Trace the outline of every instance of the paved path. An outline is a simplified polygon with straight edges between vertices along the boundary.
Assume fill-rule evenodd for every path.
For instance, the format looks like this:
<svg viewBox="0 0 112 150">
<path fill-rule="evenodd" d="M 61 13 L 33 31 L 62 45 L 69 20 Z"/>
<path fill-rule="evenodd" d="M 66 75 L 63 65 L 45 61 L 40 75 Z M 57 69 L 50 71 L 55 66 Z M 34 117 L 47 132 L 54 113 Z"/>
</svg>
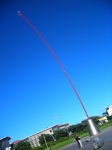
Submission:
<svg viewBox="0 0 112 150">
<path fill-rule="evenodd" d="M 104 145 L 99 149 L 102 150 L 112 150 L 112 126 L 109 127 L 101 131 L 102 132 L 98 135 L 100 139 L 102 139 L 104 141 Z M 84 147 L 79 149 L 86 150 L 94 150 L 93 143 L 95 137 L 90 137 L 90 142 L 86 142 L 87 137 L 85 138 L 84 138 L 81 140 L 83 145 L 83 146 Z M 76 142 L 73 142 L 73 143 L 59 150 L 79 150 L 78 146 Z"/>
</svg>

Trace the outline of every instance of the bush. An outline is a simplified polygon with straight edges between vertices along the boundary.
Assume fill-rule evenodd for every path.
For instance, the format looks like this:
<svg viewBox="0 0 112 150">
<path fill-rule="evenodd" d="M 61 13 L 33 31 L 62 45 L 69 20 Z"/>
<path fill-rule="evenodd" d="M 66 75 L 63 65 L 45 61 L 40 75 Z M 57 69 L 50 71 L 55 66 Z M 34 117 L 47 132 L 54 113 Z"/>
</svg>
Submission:
<svg viewBox="0 0 112 150">
<path fill-rule="evenodd" d="M 39 146 L 31 149 L 32 150 L 42 150 L 46 148 L 43 146 Z"/>
<path fill-rule="evenodd" d="M 109 120 L 112 120 L 112 116 L 107 116 L 108 121 Z"/>
<path fill-rule="evenodd" d="M 57 141 L 50 141 L 52 142 L 48 142 L 48 146 L 52 146 L 56 144 Z"/>
</svg>

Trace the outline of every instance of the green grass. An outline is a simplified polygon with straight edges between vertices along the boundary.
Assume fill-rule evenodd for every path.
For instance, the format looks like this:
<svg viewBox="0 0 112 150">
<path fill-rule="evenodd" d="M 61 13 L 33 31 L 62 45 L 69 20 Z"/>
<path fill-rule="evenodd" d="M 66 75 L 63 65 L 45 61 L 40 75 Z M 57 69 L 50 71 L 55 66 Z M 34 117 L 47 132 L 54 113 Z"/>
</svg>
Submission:
<svg viewBox="0 0 112 150">
<path fill-rule="evenodd" d="M 57 150 L 61 149 L 61 148 L 66 146 L 72 143 L 73 143 L 74 137 L 72 137 L 67 140 L 63 142 L 57 144 L 51 147 L 51 150 Z M 99 129 L 102 130 L 110 126 L 111 123 L 112 125 L 112 121 L 110 121 L 106 123 L 101 126 L 99 126 Z M 81 138 L 89 136 L 88 132 L 84 132 L 86 133 L 78 133 L 81 137 Z M 46 148 L 45 150 L 47 150 Z"/>
<path fill-rule="evenodd" d="M 63 147 L 72 143 L 74 139 L 75 138 L 71 138 L 63 142 L 57 144 L 51 147 L 51 150 L 58 150 Z M 46 150 L 47 150 L 47 149 L 46 148 Z"/>
<path fill-rule="evenodd" d="M 102 130 L 108 127 L 112 124 L 112 121 L 110 121 L 106 123 L 101 126 L 99 126 L 99 129 Z"/>
<path fill-rule="evenodd" d="M 55 145 L 51 147 L 51 150 L 58 150 L 63 147 L 70 144 L 71 143 L 72 143 L 74 138 L 71 138 L 65 141 Z"/>
</svg>

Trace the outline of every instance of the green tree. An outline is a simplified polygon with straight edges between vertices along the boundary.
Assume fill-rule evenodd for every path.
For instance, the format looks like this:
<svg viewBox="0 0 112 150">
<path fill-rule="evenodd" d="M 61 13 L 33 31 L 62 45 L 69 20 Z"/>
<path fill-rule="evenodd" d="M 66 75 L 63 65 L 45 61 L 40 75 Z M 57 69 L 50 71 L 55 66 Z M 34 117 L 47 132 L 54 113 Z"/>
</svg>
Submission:
<svg viewBox="0 0 112 150">
<path fill-rule="evenodd" d="M 108 115 L 108 112 L 106 112 L 102 113 L 103 117 L 105 115 Z"/>
<path fill-rule="evenodd" d="M 89 117 L 97 124 L 99 123 L 99 120 L 97 120 L 101 117 L 97 116 L 91 116 L 93 117 Z M 84 120 L 81 122 L 86 124 L 87 120 Z"/>
<path fill-rule="evenodd" d="M 112 120 L 112 116 L 107 116 L 108 121 L 109 120 Z"/>
<path fill-rule="evenodd" d="M 77 132 L 76 131 L 76 125 L 71 125 L 70 127 L 69 125 L 68 131 L 70 132 L 71 131 L 73 133 Z"/>
<path fill-rule="evenodd" d="M 20 141 L 15 148 L 15 150 L 31 150 L 31 147 L 29 142 L 25 141 Z"/>
<path fill-rule="evenodd" d="M 71 130 L 72 133 L 84 131 L 86 128 L 87 130 L 87 120 L 83 120 L 81 123 L 74 125 L 69 126 L 68 131 L 70 132 Z M 93 120 L 97 125 L 99 122 L 98 118 L 99 120 L 99 116 L 94 116 L 89 118 L 93 119 Z"/>
<path fill-rule="evenodd" d="M 49 134 L 44 134 L 44 135 L 43 137 L 43 135 L 39 136 L 39 141 L 40 145 L 46 144 L 45 143 L 45 141 L 46 139 L 46 143 L 47 142 L 53 141 L 53 137 Z M 45 137 L 45 139 L 44 141 L 44 137 Z"/>
<path fill-rule="evenodd" d="M 99 122 L 99 120 L 97 120 L 101 117 L 97 116 L 93 116 L 89 118 L 93 119 L 93 120 L 97 125 Z"/>
<path fill-rule="evenodd" d="M 64 137 L 68 137 L 69 135 L 68 136 L 68 131 L 64 129 L 57 131 L 54 132 L 54 138 L 58 140 L 60 138 Z"/>
<path fill-rule="evenodd" d="M 84 122 L 74 125 L 70 126 L 68 129 L 69 133 L 71 130 L 72 133 L 79 132 L 80 132 L 86 129 L 87 127 L 86 122 Z"/>
</svg>

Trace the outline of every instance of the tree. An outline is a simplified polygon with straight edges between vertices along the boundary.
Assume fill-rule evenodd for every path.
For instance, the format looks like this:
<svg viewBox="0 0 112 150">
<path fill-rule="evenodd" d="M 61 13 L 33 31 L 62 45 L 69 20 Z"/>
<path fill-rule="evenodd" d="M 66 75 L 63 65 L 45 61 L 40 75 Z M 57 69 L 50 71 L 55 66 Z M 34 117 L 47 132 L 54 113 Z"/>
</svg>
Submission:
<svg viewBox="0 0 112 150">
<path fill-rule="evenodd" d="M 69 135 L 68 136 L 68 131 L 64 129 L 57 131 L 54 132 L 54 136 L 56 140 L 57 138 L 57 140 L 62 137 L 68 137 Z"/>
<path fill-rule="evenodd" d="M 107 116 L 108 121 L 109 120 L 112 120 L 112 116 Z"/>
<path fill-rule="evenodd" d="M 102 113 L 103 116 L 108 115 L 108 114 L 109 113 L 106 112 Z"/>
<path fill-rule="evenodd" d="M 46 139 L 46 142 L 53 141 L 53 137 L 49 134 L 44 134 L 44 135 L 43 137 L 43 135 L 39 136 L 39 141 L 40 145 L 46 144 L 45 143 L 45 141 Z M 44 137 L 45 137 L 45 139 L 44 141 Z"/>
<path fill-rule="evenodd" d="M 80 123 L 75 125 L 69 126 L 68 131 L 70 132 L 71 130 L 72 133 L 84 131 L 86 128 L 87 130 L 87 120 L 84 120 Z M 94 116 L 89 118 L 93 119 L 93 120 L 97 125 L 99 121 L 99 119 L 98 121 L 99 117 L 100 116 Z"/>
<path fill-rule="evenodd" d="M 70 126 L 68 129 L 69 133 L 71 130 L 72 133 L 79 132 L 80 132 L 87 128 L 86 122 L 84 122 L 74 125 Z"/>
<path fill-rule="evenodd" d="M 68 131 L 70 132 L 71 130 L 72 133 L 76 132 L 76 125 L 71 125 L 70 127 L 69 125 Z"/>
<path fill-rule="evenodd" d="M 89 118 L 93 119 L 93 120 L 97 125 L 99 122 L 99 120 L 97 120 L 101 117 L 97 116 L 93 116 Z"/>
<path fill-rule="evenodd" d="M 91 116 L 93 117 L 89 117 L 97 124 L 99 123 L 99 120 L 97 120 L 101 117 L 97 116 Z M 83 120 L 82 123 L 86 123 L 87 120 Z"/>
<path fill-rule="evenodd" d="M 15 150 L 30 150 L 31 148 L 30 143 L 26 141 L 20 141 L 15 148 Z"/>
</svg>

